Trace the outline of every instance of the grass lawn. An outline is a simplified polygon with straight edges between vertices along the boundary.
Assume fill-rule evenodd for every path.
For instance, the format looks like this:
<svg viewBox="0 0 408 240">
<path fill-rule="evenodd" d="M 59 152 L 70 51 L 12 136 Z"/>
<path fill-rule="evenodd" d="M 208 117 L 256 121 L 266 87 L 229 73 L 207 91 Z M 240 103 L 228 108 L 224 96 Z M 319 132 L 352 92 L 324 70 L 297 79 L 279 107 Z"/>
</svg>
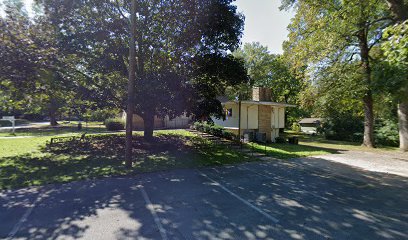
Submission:
<svg viewBox="0 0 408 240">
<path fill-rule="evenodd" d="M 335 149 L 327 148 L 316 146 L 312 146 L 304 145 L 301 143 L 298 145 L 294 145 L 286 143 L 275 143 L 267 144 L 249 143 L 246 147 L 252 148 L 256 151 L 261 153 L 265 153 L 269 156 L 282 159 L 286 159 L 304 157 L 316 155 L 330 154 L 339 152 Z"/>
<path fill-rule="evenodd" d="M 45 145 L 50 136 L 39 136 L 27 138 L 20 138 L 0 139 L 0 189 L 9 189 L 27 186 L 94 178 L 105 176 L 123 175 L 177 168 L 189 168 L 236 163 L 250 160 L 250 158 L 225 146 L 216 145 L 189 132 L 182 130 L 156 131 L 153 142 L 145 142 L 141 133 L 137 132 L 133 142 L 134 156 L 134 165 L 132 169 L 125 169 L 123 164 L 125 140 L 123 133 L 117 134 L 89 135 L 85 143 L 65 144 L 48 148 Z"/>
<path fill-rule="evenodd" d="M 296 136 L 299 138 L 299 143 L 304 146 L 316 147 L 320 148 L 340 150 L 348 151 L 352 150 L 357 151 L 368 151 L 373 152 L 390 151 L 394 151 L 399 149 L 397 147 L 383 146 L 380 145 L 372 149 L 361 146 L 361 143 L 355 142 L 340 141 L 332 140 L 328 140 L 324 138 L 325 137 L 320 135 L 314 136 L 295 132 L 291 131 L 285 131 L 285 137 Z"/>
<path fill-rule="evenodd" d="M 374 152 L 389 151 L 398 150 L 398 148 L 386 146 L 379 146 L 376 148 L 372 149 L 361 146 L 361 143 L 341 141 L 329 140 L 326 139 L 322 136 L 315 136 L 289 131 L 282 135 L 286 137 L 297 136 L 299 139 L 299 145 L 295 145 L 284 143 L 276 143 L 266 144 L 250 143 L 246 145 L 248 148 L 252 148 L 258 152 L 265 153 L 269 156 L 278 158 L 282 159 L 286 159 L 318 155 L 338 153 L 341 151 L 365 151 Z"/>
</svg>

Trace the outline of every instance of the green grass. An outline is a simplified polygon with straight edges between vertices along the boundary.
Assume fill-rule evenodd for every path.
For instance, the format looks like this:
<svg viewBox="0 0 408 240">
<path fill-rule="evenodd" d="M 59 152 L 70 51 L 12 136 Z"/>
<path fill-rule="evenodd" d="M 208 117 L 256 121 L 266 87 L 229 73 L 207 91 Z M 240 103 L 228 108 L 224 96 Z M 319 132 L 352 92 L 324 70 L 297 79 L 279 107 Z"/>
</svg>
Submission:
<svg viewBox="0 0 408 240">
<path fill-rule="evenodd" d="M 294 145 L 286 143 L 276 143 L 266 144 L 250 143 L 246 146 L 254 149 L 258 152 L 265 153 L 269 156 L 282 159 L 286 159 L 304 157 L 316 155 L 331 154 L 339 152 L 336 149 L 320 147 L 304 145 L 302 143 L 298 145 Z"/>
<path fill-rule="evenodd" d="M 368 151 L 372 152 L 391 151 L 395 151 L 399 149 L 395 147 L 385 146 L 380 145 L 373 149 L 361 146 L 361 143 L 355 142 L 340 141 L 332 140 L 328 140 L 323 137 L 325 136 L 318 135 L 314 136 L 295 132 L 291 131 L 286 131 L 284 136 L 287 137 L 295 136 L 299 138 L 299 143 L 304 146 L 307 146 L 319 148 L 332 149 L 344 151 Z"/>
<path fill-rule="evenodd" d="M 45 144 L 51 137 L 47 136 L 23 138 L 0 139 L 0 189 L 9 189 L 27 186 L 95 178 L 105 176 L 123 175 L 179 168 L 189 168 L 236 163 L 251 160 L 246 156 L 225 146 L 216 145 L 193 134 L 183 130 L 157 131 L 152 142 L 148 142 L 143 139 L 141 132 L 135 132 L 133 144 L 134 167 L 129 170 L 124 168 L 124 133 L 114 134 L 92 135 L 87 136 L 88 141 L 84 143 L 68 144 L 46 148 Z"/>
<path fill-rule="evenodd" d="M 341 151 L 362 151 L 377 152 L 379 153 L 383 151 L 394 151 L 399 149 L 394 147 L 382 146 L 372 149 L 361 146 L 361 143 L 342 141 L 328 140 L 321 136 L 314 136 L 295 132 L 291 131 L 288 131 L 281 135 L 287 138 L 290 137 L 295 136 L 299 138 L 299 145 L 294 145 L 286 143 L 281 143 L 261 144 L 253 143 L 247 144 L 247 147 L 252 148 L 258 152 L 265 153 L 269 156 L 282 159 L 286 159 L 302 157 L 306 157 L 316 155 L 320 155 L 338 153 Z"/>
</svg>

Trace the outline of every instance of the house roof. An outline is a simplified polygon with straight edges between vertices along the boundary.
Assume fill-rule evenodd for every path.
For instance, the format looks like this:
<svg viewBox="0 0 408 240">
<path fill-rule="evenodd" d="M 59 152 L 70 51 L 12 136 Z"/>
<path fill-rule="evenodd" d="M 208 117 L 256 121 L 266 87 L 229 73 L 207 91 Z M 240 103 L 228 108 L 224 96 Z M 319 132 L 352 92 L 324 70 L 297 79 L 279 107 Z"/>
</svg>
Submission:
<svg viewBox="0 0 408 240">
<path fill-rule="evenodd" d="M 305 118 L 300 121 L 299 120 L 300 125 L 302 123 L 319 123 L 323 121 L 323 119 L 321 118 Z"/>
<path fill-rule="evenodd" d="M 296 105 L 289 104 L 283 103 L 274 102 L 264 101 L 258 101 L 248 100 L 244 100 L 240 102 L 243 103 L 244 104 L 261 105 L 275 106 L 284 107 L 296 107 Z M 222 102 L 222 104 L 238 104 L 239 102 L 240 101 L 235 100 L 234 101 L 230 101 Z"/>
</svg>

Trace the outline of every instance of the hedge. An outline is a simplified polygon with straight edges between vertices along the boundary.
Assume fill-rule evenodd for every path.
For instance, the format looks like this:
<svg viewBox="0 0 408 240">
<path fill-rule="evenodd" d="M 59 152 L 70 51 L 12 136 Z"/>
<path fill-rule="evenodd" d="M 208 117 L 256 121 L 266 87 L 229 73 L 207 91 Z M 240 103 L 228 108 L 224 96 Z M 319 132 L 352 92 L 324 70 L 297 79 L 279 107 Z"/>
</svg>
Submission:
<svg viewBox="0 0 408 240">
<path fill-rule="evenodd" d="M 198 131 L 208 133 L 213 135 L 216 136 L 232 140 L 235 139 L 236 139 L 236 135 L 230 132 L 224 130 L 224 128 L 218 125 L 213 124 L 206 122 L 195 122 L 192 126 L 192 128 Z"/>
<path fill-rule="evenodd" d="M 107 130 L 111 131 L 124 130 L 125 126 L 125 123 L 123 119 L 117 118 L 109 118 L 105 120 L 105 126 Z"/>
</svg>

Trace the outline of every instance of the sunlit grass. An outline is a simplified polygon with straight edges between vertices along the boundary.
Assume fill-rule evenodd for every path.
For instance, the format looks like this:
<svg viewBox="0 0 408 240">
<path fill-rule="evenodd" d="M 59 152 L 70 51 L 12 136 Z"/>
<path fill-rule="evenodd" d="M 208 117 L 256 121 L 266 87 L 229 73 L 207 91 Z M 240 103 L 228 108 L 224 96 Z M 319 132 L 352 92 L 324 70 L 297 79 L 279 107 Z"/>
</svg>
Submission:
<svg viewBox="0 0 408 240">
<path fill-rule="evenodd" d="M 45 136 L 37 137 L 0 139 L 0 189 L 57 183 L 108 176 L 113 176 L 133 174 L 144 172 L 151 172 L 171 169 L 192 168 L 215 165 L 230 164 L 251 160 L 248 157 L 223 145 L 217 145 L 209 141 L 183 130 L 165 130 L 155 132 L 154 142 L 145 142 L 142 132 L 134 132 L 134 141 L 133 156 L 134 164 L 132 169 L 125 169 L 124 164 L 124 148 L 125 142 L 124 133 L 113 134 L 93 135 L 88 135 L 88 143 L 78 143 L 49 149 L 45 148 L 46 142 L 50 140 L 52 136 Z"/>
<path fill-rule="evenodd" d="M 283 159 L 295 158 L 311 156 L 316 155 L 331 154 L 337 152 L 337 150 L 328 148 L 317 147 L 304 145 L 303 144 L 295 145 L 290 144 L 286 143 L 277 143 L 265 144 L 251 143 L 246 146 L 252 148 L 258 152 L 264 153 L 272 157 Z"/>
</svg>

